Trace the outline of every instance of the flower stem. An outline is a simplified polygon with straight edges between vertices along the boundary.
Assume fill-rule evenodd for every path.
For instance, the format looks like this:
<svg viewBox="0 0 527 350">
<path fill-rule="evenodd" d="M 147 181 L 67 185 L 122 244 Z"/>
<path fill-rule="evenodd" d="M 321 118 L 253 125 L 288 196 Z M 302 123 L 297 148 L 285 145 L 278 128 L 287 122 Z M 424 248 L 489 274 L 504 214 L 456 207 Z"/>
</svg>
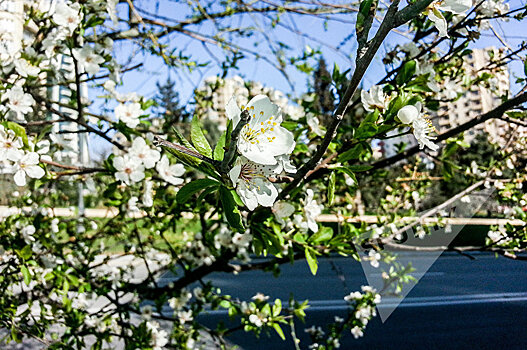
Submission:
<svg viewBox="0 0 527 350">
<path fill-rule="evenodd" d="M 231 134 L 231 139 L 229 143 L 228 148 L 223 160 L 219 166 L 220 173 L 226 174 L 230 169 L 231 164 L 236 154 L 237 148 L 237 142 L 240 135 L 242 129 L 248 122 L 250 118 L 249 112 L 247 110 L 243 110 L 240 116 L 240 120 L 234 129 Z"/>
</svg>

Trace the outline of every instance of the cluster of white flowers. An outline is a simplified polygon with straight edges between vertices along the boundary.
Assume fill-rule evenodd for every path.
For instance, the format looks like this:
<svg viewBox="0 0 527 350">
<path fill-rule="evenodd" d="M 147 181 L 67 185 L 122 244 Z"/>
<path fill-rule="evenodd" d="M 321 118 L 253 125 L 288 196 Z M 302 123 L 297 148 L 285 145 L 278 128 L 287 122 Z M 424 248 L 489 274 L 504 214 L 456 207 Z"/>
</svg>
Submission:
<svg viewBox="0 0 527 350">
<path fill-rule="evenodd" d="M 510 8 L 509 3 L 504 0 L 487 0 L 483 1 L 477 9 L 477 12 L 485 17 L 493 17 L 497 15 L 500 16 L 505 14 L 509 12 Z M 490 23 L 488 19 L 485 19 L 480 22 L 479 28 L 482 30 L 486 30 L 490 28 Z M 500 17 L 501 20 L 508 21 L 508 17 Z"/>
<path fill-rule="evenodd" d="M 237 158 L 236 162 L 229 174 L 232 182 L 243 203 L 252 211 L 259 205 L 271 207 L 276 200 L 278 193 L 277 188 L 268 178 L 281 173 L 285 169 L 293 170 L 289 157 L 295 146 L 293 134 L 281 126 L 282 118 L 281 109 L 270 101 L 268 97 L 263 95 L 257 95 L 245 106 L 238 107 L 235 96 L 226 105 L 226 113 L 228 118 L 233 121 L 233 128 L 239 123 L 242 111 L 247 111 L 250 116 L 249 122 L 243 127 L 237 142 L 237 146 L 241 156 Z"/>
<path fill-rule="evenodd" d="M 7 129 L 7 130 L 0 124 L 0 164 L 9 169 L 11 173 L 14 173 L 14 180 L 17 186 L 25 186 L 27 182 L 26 177 L 37 179 L 42 178 L 45 174 L 44 169 L 38 165 L 41 157 L 39 153 L 32 151 L 24 151 L 22 139 L 11 130 Z M 30 149 L 35 149 L 34 145 L 30 143 Z"/>
<path fill-rule="evenodd" d="M 425 118 L 422 114 L 422 106 L 419 102 L 415 105 L 409 105 L 405 106 L 399 110 L 397 115 L 399 119 L 403 124 L 407 124 L 412 126 L 413 132 L 415 137 L 418 142 L 421 149 L 423 149 L 425 146 L 429 148 L 433 151 L 439 150 L 439 146 L 432 142 L 435 138 L 429 135 L 432 132 L 436 130 L 431 123 L 431 121 Z"/>
<path fill-rule="evenodd" d="M 316 219 L 322 213 L 323 205 L 316 203 L 318 202 L 314 199 L 315 195 L 312 189 L 307 189 L 305 198 L 301 201 L 303 214 L 294 214 L 296 210 L 292 204 L 284 201 L 279 201 L 274 204 L 272 210 L 277 222 L 281 224 L 284 227 L 289 226 L 287 227 L 295 226 L 305 233 L 309 230 L 315 233 L 318 232 L 319 227 Z M 293 216 L 293 220 L 287 220 L 292 216 Z"/>
<path fill-rule="evenodd" d="M 5 104 L 2 105 L 0 111 L 3 112 L 8 112 L 17 120 L 24 121 L 27 114 L 32 112 L 35 101 L 33 97 L 29 93 L 25 93 L 21 86 L 15 85 L 6 91 L 2 94 L 1 99 Z"/>
<path fill-rule="evenodd" d="M 495 229 L 493 230 L 489 230 L 487 235 L 491 242 L 491 243 L 495 243 L 504 244 L 510 242 L 512 239 L 508 237 L 506 228 L 502 224 Z"/>
<path fill-rule="evenodd" d="M 192 235 L 184 231 L 183 234 L 183 239 L 185 246 L 179 257 L 188 263 L 194 266 L 211 265 L 216 259 L 212 252 L 208 247 L 204 245 L 202 240 L 203 238 L 202 234 L 198 232 Z"/>
<path fill-rule="evenodd" d="M 161 156 L 160 152 L 156 149 L 151 148 L 142 137 L 136 137 L 131 146 L 126 154 L 120 155 L 113 158 L 113 165 L 116 169 L 115 178 L 128 185 L 142 181 L 145 177 L 145 170 L 154 168 L 155 167 L 160 176 L 167 182 L 176 185 L 182 184 L 183 180 L 178 177 L 184 174 L 184 168 L 182 164 L 175 164 L 171 165 L 166 155 Z M 146 181 L 143 199 L 145 206 L 152 206 L 152 182 Z"/>
<path fill-rule="evenodd" d="M 450 12 L 454 14 L 462 14 L 469 10 L 472 6 L 472 0 L 437 0 L 430 4 L 425 13 L 427 14 L 428 18 L 432 21 L 439 32 L 439 35 L 443 37 L 448 37 L 448 25 L 446 20 L 442 12 Z"/>
<path fill-rule="evenodd" d="M 131 102 L 127 103 L 120 103 L 115 109 L 115 117 L 120 121 L 124 123 L 127 127 L 132 128 L 136 128 L 140 121 L 139 117 L 144 114 L 140 104 L 137 102 Z"/>
<path fill-rule="evenodd" d="M 368 253 L 368 256 L 363 258 L 363 260 L 369 261 L 372 267 L 377 268 L 380 266 L 379 262 L 381 259 L 381 254 L 377 251 L 375 249 L 371 249 Z"/>
<path fill-rule="evenodd" d="M 361 286 L 362 293 L 357 291 L 351 293 L 344 298 L 345 301 L 352 303 L 356 306 L 354 316 L 362 324 L 354 326 L 351 330 L 351 334 L 356 338 L 362 337 L 364 329 L 372 317 L 376 316 L 376 311 L 375 306 L 381 302 L 381 296 L 377 293 L 375 289 L 369 286 Z M 371 296 L 374 299 L 370 301 L 364 301 Z"/>
<path fill-rule="evenodd" d="M 168 338 L 168 334 L 165 330 L 161 329 L 159 323 L 158 323 L 154 321 L 150 321 L 146 323 L 147 328 L 150 332 L 152 338 L 151 343 L 153 350 L 162 350 L 169 340 Z"/>
<path fill-rule="evenodd" d="M 238 256 L 244 258 L 244 260 L 248 260 L 248 249 L 252 240 L 252 236 L 249 232 L 245 233 L 241 233 L 237 232 L 233 234 L 230 229 L 223 224 L 219 231 L 214 237 L 214 245 L 216 249 L 227 249 L 237 253 Z"/>
</svg>

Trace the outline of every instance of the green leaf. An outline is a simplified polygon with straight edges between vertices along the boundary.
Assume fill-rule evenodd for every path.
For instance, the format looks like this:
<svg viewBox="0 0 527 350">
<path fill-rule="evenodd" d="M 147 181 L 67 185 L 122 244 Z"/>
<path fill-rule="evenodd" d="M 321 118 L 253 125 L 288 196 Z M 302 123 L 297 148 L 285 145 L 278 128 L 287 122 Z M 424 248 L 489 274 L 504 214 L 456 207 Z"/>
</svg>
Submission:
<svg viewBox="0 0 527 350">
<path fill-rule="evenodd" d="M 191 198 L 193 194 L 205 188 L 213 186 L 219 186 L 220 184 L 219 182 L 206 178 L 198 179 L 191 182 L 185 185 L 180 189 L 176 195 L 176 201 L 181 204 L 185 203 Z"/>
<path fill-rule="evenodd" d="M 335 172 L 331 172 L 330 176 L 329 177 L 328 189 L 327 196 L 328 204 L 329 206 L 333 204 L 334 199 L 335 195 L 335 187 L 336 179 Z"/>
<path fill-rule="evenodd" d="M 282 309 L 282 304 L 280 299 L 275 299 L 275 300 L 273 308 L 273 316 L 275 317 L 279 316 Z"/>
<path fill-rule="evenodd" d="M 283 340 L 285 340 L 285 336 L 279 324 L 275 323 L 273 323 L 273 327 L 277 333 L 281 338 Z"/>
<path fill-rule="evenodd" d="M 318 265 L 316 256 L 314 252 L 315 251 L 310 250 L 312 249 L 307 247 L 305 249 L 305 256 L 310 269 L 312 274 L 315 275 L 316 275 L 318 269 Z"/>
<path fill-rule="evenodd" d="M 26 245 L 23 249 L 19 250 L 16 250 L 17 253 L 22 259 L 27 260 L 32 256 L 32 249 L 30 245 Z"/>
<path fill-rule="evenodd" d="M 243 232 L 245 229 L 242 222 L 242 218 L 238 208 L 235 200 L 230 190 L 223 186 L 220 186 L 220 198 L 222 203 L 224 214 L 230 226 L 238 231 Z"/>
<path fill-rule="evenodd" d="M 364 29 L 364 23 L 369 14 L 370 11 L 372 6 L 373 0 L 364 0 L 360 2 L 359 11 L 357 15 L 356 26 L 356 30 L 358 36 Z"/>
<path fill-rule="evenodd" d="M 191 121 L 191 139 L 193 144 L 200 153 L 208 157 L 212 157 L 212 149 L 207 140 L 201 128 L 200 122 L 196 114 Z"/>
<path fill-rule="evenodd" d="M 396 81 L 399 86 L 403 85 L 408 82 L 412 78 L 416 71 L 417 65 L 415 60 L 411 60 L 411 61 L 406 62 L 396 78 Z"/>
<path fill-rule="evenodd" d="M 309 242 L 315 244 L 319 244 L 328 241 L 332 238 L 333 234 L 333 229 L 330 227 L 321 227 L 318 231 L 318 232 L 314 234 L 309 238 Z"/>
<path fill-rule="evenodd" d="M 337 171 L 339 171 L 344 173 L 351 177 L 355 183 L 356 186 L 358 183 L 357 179 L 355 175 L 351 169 L 348 168 L 350 167 L 339 167 L 334 169 Z"/>
<path fill-rule="evenodd" d="M 15 134 L 17 136 L 21 138 L 24 145 L 28 147 L 28 139 L 25 128 L 22 126 L 14 122 L 10 121 L 5 121 L 7 122 L 0 123 L 6 128 L 12 130 Z"/>
<path fill-rule="evenodd" d="M 527 58 L 524 62 L 524 73 L 527 78 Z"/>
<path fill-rule="evenodd" d="M 213 158 L 220 161 L 223 160 L 225 151 L 226 139 L 226 135 L 227 131 L 225 131 L 220 137 L 215 147 L 213 155 Z"/>
<path fill-rule="evenodd" d="M 358 159 L 363 151 L 364 147 L 361 142 L 352 148 L 338 156 L 337 161 L 342 163 L 353 159 Z"/>
<path fill-rule="evenodd" d="M 367 139 L 377 134 L 378 130 L 378 126 L 372 123 L 364 123 L 363 125 L 361 124 L 357 130 L 355 134 L 355 138 L 358 139 Z"/>
<path fill-rule="evenodd" d="M 164 148 L 174 155 L 183 162 L 189 165 L 195 166 L 203 162 L 199 159 L 191 156 L 170 148 Z M 180 133 L 177 129 L 173 128 L 175 134 L 177 139 L 177 143 L 189 149 L 199 153 L 199 151 Z"/>
<path fill-rule="evenodd" d="M 233 189 L 232 191 L 231 189 L 231 193 L 234 199 L 236 204 L 239 206 L 243 206 L 245 205 L 239 196 L 237 192 Z"/>
<path fill-rule="evenodd" d="M 333 81 L 337 82 L 339 80 L 340 72 L 339 67 L 337 63 L 334 63 L 334 67 L 333 71 L 332 76 Z"/>
<path fill-rule="evenodd" d="M 24 279 L 24 283 L 27 285 L 29 285 L 31 281 L 31 277 L 30 273 L 28 269 L 25 265 L 22 265 L 21 267 L 21 271 L 23 275 Z"/>
<path fill-rule="evenodd" d="M 411 91 L 414 92 L 433 92 L 428 85 L 429 77 L 430 73 L 425 75 L 421 75 L 416 78 L 409 81 L 405 88 L 405 90 Z"/>
</svg>

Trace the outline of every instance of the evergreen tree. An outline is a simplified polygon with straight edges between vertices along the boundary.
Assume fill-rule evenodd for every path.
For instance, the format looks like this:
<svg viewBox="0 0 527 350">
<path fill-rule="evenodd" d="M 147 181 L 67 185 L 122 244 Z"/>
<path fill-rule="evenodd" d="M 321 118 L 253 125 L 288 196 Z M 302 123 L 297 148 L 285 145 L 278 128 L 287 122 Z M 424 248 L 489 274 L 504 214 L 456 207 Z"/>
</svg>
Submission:
<svg viewBox="0 0 527 350">
<path fill-rule="evenodd" d="M 188 121 L 189 117 L 189 113 L 180 104 L 179 94 L 175 88 L 175 82 L 168 78 L 164 84 L 156 83 L 156 86 L 158 90 L 158 94 L 154 98 L 158 105 L 155 111 L 156 116 L 164 119 L 168 122 L 163 125 L 170 126 L 175 126 Z"/>
<path fill-rule="evenodd" d="M 316 98 L 315 105 L 319 112 L 323 115 L 331 115 L 331 114 L 335 107 L 335 99 L 334 94 L 331 88 L 332 80 L 331 74 L 328 70 L 324 58 L 321 58 L 318 63 L 318 66 L 314 73 L 313 79 L 314 77 L 313 87 Z"/>
</svg>

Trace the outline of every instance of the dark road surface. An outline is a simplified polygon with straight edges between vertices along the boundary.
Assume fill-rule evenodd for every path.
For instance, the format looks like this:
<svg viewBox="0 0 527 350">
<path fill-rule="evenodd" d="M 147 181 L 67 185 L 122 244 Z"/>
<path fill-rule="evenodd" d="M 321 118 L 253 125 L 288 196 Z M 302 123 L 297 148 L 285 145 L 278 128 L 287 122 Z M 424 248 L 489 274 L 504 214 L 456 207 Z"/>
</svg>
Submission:
<svg viewBox="0 0 527 350">
<path fill-rule="evenodd" d="M 374 318 L 367 327 L 364 338 L 355 340 L 348 331 L 341 341 L 341 349 L 527 349 L 527 263 L 494 256 L 490 254 L 474 254 L 475 261 L 453 253 L 444 253 L 434 264 L 383 325 L 378 317 Z M 306 264 L 300 262 L 293 265 L 284 265 L 279 278 L 274 278 L 269 274 L 256 271 L 234 276 L 226 274 L 216 274 L 209 279 L 225 293 L 247 301 L 259 291 L 272 298 L 281 298 L 286 306 L 290 291 L 294 291 L 295 299 L 301 301 L 308 298 L 313 306 L 307 312 L 307 321 L 305 325 L 298 321 L 296 325 L 297 335 L 303 340 L 307 339 L 303 329 L 314 325 L 323 325 L 332 321 L 335 315 L 345 316 L 346 308 L 343 297 L 367 283 L 360 264 L 351 259 L 338 257 L 330 259 L 321 259 L 317 277 L 312 277 Z M 259 349 L 294 349 L 291 339 L 284 342 L 273 332 L 269 338 L 264 334 L 258 341 L 251 333 L 237 332 L 228 339 L 246 350 Z M 203 318 L 203 324 L 213 327 L 221 320 L 229 322 L 225 312 L 213 311 Z M 406 254 L 411 261 L 426 258 L 425 254 Z M 301 349 L 307 349 L 308 341 L 301 341 Z M 385 307 L 389 307 L 391 299 L 384 299 Z M 283 327 L 286 334 L 289 330 Z"/>
</svg>

